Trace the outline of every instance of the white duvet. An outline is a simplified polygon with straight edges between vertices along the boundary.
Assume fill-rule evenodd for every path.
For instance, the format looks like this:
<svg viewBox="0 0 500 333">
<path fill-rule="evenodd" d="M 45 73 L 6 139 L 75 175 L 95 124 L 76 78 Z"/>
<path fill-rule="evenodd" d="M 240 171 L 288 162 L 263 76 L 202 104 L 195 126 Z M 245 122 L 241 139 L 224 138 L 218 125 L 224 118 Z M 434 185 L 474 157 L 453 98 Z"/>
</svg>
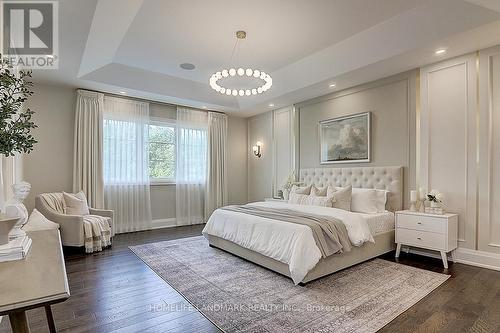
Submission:
<svg viewBox="0 0 500 333">
<path fill-rule="evenodd" d="M 289 265 L 291 277 L 295 284 L 300 283 L 310 270 L 314 268 L 321 258 L 321 253 L 316 244 L 310 227 L 303 225 L 274 220 L 245 214 L 218 209 L 212 214 L 203 231 L 204 235 L 210 235 L 219 237 Z M 279 202 L 257 202 L 250 204 L 256 206 L 289 209 L 326 216 L 331 216 L 341 220 L 345 225 L 352 245 L 360 246 L 367 242 L 375 242 L 363 214 L 354 213 L 334 208 L 298 205 Z"/>
</svg>

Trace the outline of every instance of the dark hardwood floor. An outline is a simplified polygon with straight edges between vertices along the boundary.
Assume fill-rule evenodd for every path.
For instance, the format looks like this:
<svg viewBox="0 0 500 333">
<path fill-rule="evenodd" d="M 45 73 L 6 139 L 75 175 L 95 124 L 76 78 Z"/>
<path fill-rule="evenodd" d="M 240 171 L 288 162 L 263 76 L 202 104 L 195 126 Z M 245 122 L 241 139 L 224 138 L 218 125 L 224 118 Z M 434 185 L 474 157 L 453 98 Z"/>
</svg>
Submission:
<svg viewBox="0 0 500 333">
<path fill-rule="evenodd" d="M 53 306 L 53 310 L 58 332 L 218 332 L 217 328 L 197 311 L 189 307 L 189 303 L 150 269 L 128 249 L 127 246 L 200 235 L 202 226 L 189 226 L 118 235 L 114 239 L 113 247 L 99 253 L 88 255 L 65 249 L 66 264 L 71 293 L 70 300 Z M 443 270 L 441 260 L 412 255 L 403 254 L 399 261 L 400 263 L 444 273 L 451 274 L 451 278 L 441 286 L 381 330 L 383 332 L 500 332 L 500 272 L 459 264 L 451 264 L 449 270 Z M 32 332 L 48 332 L 44 310 L 37 309 L 28 312 Z M 9 318 L 3 318 L 0 328 L 0 333 L 10 332 Z M 161 304 L 179 304 L 175 311 L 168 311 L 161 308 Z M 384 259 L 394 261 L 393 253 L 383 256 Z"/>
</svg>

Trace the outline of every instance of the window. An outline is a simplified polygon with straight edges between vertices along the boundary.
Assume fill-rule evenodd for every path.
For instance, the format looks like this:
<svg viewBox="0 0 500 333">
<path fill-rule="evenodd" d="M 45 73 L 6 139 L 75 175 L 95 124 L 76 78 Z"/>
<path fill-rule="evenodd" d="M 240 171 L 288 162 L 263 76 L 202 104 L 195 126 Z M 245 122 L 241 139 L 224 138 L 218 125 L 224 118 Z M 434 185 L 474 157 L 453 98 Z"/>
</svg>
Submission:
<svg viewBox="0 0 500 333">
<path fill-rule="evenodd" d="M 175 124 L 167 122 L 154 120 L 150 122 L 149 129 L 149 172 L 151 183 L 171 183 L 175 182 L 176 154 L 176 133 Z"/>
</svg>

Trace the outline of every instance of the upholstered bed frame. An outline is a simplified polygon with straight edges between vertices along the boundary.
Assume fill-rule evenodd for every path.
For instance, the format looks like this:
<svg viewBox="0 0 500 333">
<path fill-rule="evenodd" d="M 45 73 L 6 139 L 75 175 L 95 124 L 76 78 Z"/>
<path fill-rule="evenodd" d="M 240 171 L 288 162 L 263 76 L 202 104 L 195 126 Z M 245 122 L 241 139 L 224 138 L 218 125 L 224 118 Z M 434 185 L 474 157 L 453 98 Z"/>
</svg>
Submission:
<svg viewBox="0 0 500 333">
<path fill-rule="evenodd" d="M 368 167 L 346 168 L 324 168 L 304 169 L 300 170 L 300 181 L 307 185 L 314 185 L 320 187 L 329 185 L 336 186 L 345 186 L 351 184 L 355 187 L 381 189 L 389 191 L 386 207 L 390 212 L 402 209 L 403 203 L 403 167 L 390 167 Z M 395 246 L 394 239 L 394 230 L 375 235 L 375 243 L 367 243 L 360 247 L 354 247 L 351 251 L 321 259 L 319 263 L 307 274 L 301 283 L 306 283 L 394 250 Z M 256 252 L 242 247 L 234 243 L 218 237 L 207 235 L 210 246 L 224 250 L 286 276 L 291 277 L 288 265 Z"/>
</svg>

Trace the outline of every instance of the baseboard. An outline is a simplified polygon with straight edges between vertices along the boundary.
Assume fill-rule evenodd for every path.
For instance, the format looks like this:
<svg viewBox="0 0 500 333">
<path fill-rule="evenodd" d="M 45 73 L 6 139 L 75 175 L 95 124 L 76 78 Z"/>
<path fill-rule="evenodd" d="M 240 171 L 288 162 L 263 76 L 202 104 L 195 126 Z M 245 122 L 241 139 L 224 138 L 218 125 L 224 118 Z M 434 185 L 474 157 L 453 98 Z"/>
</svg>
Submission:
<svg viewBox="0 0 500 333">
<path fill-rule="evenodd" d="M 493 253 L 482 251 L 463 248 L 459 248 L 455 251 L 457 262 L 469 265 L 490 269 L 500 271 L 500 254 Z"/>
<path fill-rule="evenodd" d="M 176 218 L 167 218 L 165 219 L 156 219 L 152 220 L 151 227 L 151 229 L 157 229 L 175 227 L 176 225 Z"/>
<path fill-rule="evenodd" d="M 457 248 L 455 251 L 455 258 L 457 263 L 459 263 L 500 271 L 500 254 L 493 253 L 463 248 Z M 430 257 L 438 259 L 441 259 L 439 252 L 416 248 L 403 246 L 402 250 L 406 252 Z M 451 261 L 451 256 L 449 253 L 447 258 Z"/>
</svg>

